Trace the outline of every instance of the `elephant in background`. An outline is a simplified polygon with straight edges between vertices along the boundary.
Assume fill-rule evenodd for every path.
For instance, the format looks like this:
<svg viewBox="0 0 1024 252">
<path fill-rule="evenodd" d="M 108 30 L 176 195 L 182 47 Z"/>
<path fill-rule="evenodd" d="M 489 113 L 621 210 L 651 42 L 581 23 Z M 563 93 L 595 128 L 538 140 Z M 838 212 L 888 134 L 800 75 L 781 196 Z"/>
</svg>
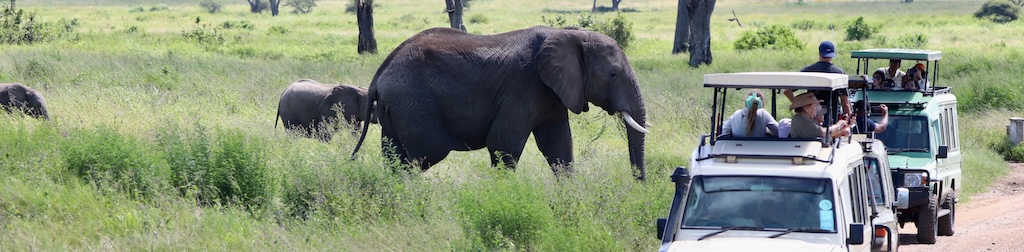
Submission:
<svg viewBox="0 0 1024 252">
<path fill-rule="evenodd" d="M 282 94 L 280 99 L 275 124 L 276 128 L 278 118 L 282 120 L 285 128 L 291 130 L 301 132 L 304 136 L 317 138 L 325 142 L 330 140 L 334 130 L 334 123 L 338 122 L 339 111 L 335 110 L 335 106 L 340 107 L 341 115 L 344 121 L 358 130 L 359 122 L 368 121 L 369 116 L 365 116 L 367 89 L 346 84 L 322 84 L 312 80 L 302 79 L 291 84 Z"/>
<path fill-rule="evenodd" d="M 493 166 L 503 163 L 513 170 L 531 133 L 554 173 L 570 172 L 573 161 L 573 144 L 567 112 L 580 113 L 589 110 L 588 103 L 600 107 L 610 115 L 619 114 L 627 127 L 628 149 L 634 175 L 639 181 L 645 178 L 644 152 L 646 111 L 636 76 L 624 52 L 613 39 L 602 34 L 575 28 L 560 29 L 539 26 L 495 35 L 476 35 L 449 28 L 435 28 L 422 31 L 400 44 L 384 61 L 375 74 L 369 89 L 368 105 L 376 102 L 376 111 L 382 131 L 382 148 L 386 157 L 396 157 L 406 164 L 416 164 L 423 171 L 444 159 L 451 150 L 468 151 L 487 147 Z M 365 126 L 353 154 L 357 152 L 366 135 Z"/>
<path fill-rule="evenodd" d="M 0 83 L 0 104 L 6 112 L 11 113 L 17 111 L 26 114 L 35 118 L 49 119 L 48 111 L 45 100 L 42 95 L 42 93 L 37 90 L 30 88 L 19 83 Z"/>
</svg>

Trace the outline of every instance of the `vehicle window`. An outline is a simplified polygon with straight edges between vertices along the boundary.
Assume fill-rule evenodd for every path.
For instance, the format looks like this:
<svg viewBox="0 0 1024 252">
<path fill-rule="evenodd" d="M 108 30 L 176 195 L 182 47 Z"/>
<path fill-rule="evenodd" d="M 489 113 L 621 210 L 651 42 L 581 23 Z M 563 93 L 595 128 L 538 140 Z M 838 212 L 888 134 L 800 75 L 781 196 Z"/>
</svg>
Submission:
<svg viewBox="0 0 1024 252">
<path fill-rule="evenodd" d="M 853 222 L 858 223 L 863 223 L 864 217 L 864 200 L 862 197 L 862 188 L 863 182 L 860 178 L 859 173 L 855 171 L 848 175 L 850 194 L 849 196 L 853 210 Z M 858 166 L 857 169 L 862 169 L 862 167 Z"/>
<path fill-rule="evenodd" d="M 830 180 L 824 179 L 794 178 L 751 176 L 696 176 L 692 183 L 683 218 L 683 227 L 708 227 L 715 228 L 731 226 L 749 226 L 762 227 L 767 229 L 816 228 L 835 231 L 835 214 L 833 192 Z"/>
<path fill-rule="evenodd" d="M 870 190 L 869 194 L 870 202 L 875 206 L 884 206 L 886 201 L 884 195 L 884 193 L 881 181 L 882 179 L 879 167 L 879 163 L 877 159 L 872 158 L 868 158 L 865 163 L 866 167 L 867 176 Z"/>
<path fill-rule="evenodd" d="M 926 117 L 920 116 L 894 116 L 890 115 L 888 128 L 883 133 L 876 133 L 876 138 L 883 141 L 891 152 L 898 152 L 902 151 L 913 152 L 930 152 L 929 124 Z M 881 118 L 876 119 L 881 121 Z"/>
<path fill-rule="evenodd" d="M 951 105 L 951 111 L 950 115 L 951 121 L 951 131 L 953 132 L 951 141 L 952 145 L 950 148 L 951 151 L 958 150 L 959 148 L 959 139 L 957 114 L 957 110 L 955 104 Z"/>
</svg>

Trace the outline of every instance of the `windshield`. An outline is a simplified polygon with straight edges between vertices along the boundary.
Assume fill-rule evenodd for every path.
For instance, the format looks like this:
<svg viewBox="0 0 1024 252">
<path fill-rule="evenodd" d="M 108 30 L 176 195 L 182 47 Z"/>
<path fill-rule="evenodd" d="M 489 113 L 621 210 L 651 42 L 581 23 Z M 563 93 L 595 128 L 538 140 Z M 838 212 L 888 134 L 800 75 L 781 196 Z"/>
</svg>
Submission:
<svg viewBox="0 0 1024 252">
<path fill-rule="evenodd" d="M 889 123 L 885 131 L 881 133 L 876 133 L 875 137 L 885 143 L 890 153 L 897 152 L 929 152 L 930 143 L 928 122 L 926 117 L 920 116 L 895 116 L 889 115 Z M 881 118 L 872 117 L 877 123 Z"/>
<path fill-rule="evenodd" d="M 697 176 L 692 183 L 683 219 L 683 227 L 698 228 L 743 227 L 758 227 L 768 229 L 798 229 L 803 228 L 827 230 L 835 233 L 835 215 L 833 205 L 833 189 L 830 180 L 822 179 L 740 176 L 719 176 L 713 177 Z"/>
</svg>

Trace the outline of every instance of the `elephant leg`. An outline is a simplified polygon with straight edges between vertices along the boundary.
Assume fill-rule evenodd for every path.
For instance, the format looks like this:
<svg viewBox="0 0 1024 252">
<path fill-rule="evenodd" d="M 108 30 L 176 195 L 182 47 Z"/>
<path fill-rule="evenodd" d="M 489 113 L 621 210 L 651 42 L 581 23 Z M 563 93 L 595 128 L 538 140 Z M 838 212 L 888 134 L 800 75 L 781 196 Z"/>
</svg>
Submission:
<svg viewBox="0 0 1024 252">
<path fill-rule="evenodd" d="M 571 165 L 573 161 L 573 143 L 568 119 L 566 116 L 564 119 L 543 125 L 533 130 L 533 132 L 537 146 L 540 151 L 545 157 L 555 175 L 559 175 L 563 172 L 572 173 Z"/>
<path fill-rule="evenodd" d="M 491 159 L 491 164 L 496 167 L 500 164 L 504 164 L 506 168 L 514 170 L 526 144 L 530 132 L 526 131 L 521 133 L 510 133 L 516 131 L 510 130 L 498 130 L 491 133 L 488 137 L 487 143 L 488 149 Z M 495 125 L 504 125 L 504 128 L 516 128 L 519 126 L 513 126 L 509 124 L 502 124 L 498 123 Z M 496 132 L 503 132 L 501 133 L 494 133 Z"/>
</svg>

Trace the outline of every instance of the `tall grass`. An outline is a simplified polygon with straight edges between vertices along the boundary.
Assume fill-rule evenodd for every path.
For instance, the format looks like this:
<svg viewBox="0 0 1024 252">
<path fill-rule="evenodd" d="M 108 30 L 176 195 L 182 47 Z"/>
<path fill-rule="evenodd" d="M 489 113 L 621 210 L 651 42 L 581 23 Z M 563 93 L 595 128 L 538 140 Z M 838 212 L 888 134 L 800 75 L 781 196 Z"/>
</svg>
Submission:
<svg viewBox="0 0 1024 252">
<path fill-rule="evenodd" d="M 808 45 L 826 39 L 836 41 L 841 56 L 855 49 L 891 46 L 904 34 L 927 34 L 927 49 L 943 50 L 941 85 L 953 86 L 961 107 L 961 135 L 965 147 L 963 196 L 974 195 L 1009 169 L 988 146 L 1001 137 L 1005 118 L 1021 111 L 1021 65 L 1008 64 L 1021 56 L 1020 22 L 996 25 L 969 17 L 982 1 L 930 2 L 903 15 L 890 15 L 905 4 L 874 2 L 719 2 L 719 10 L 736 9 L 745 27 L 727 21 L 723 10 L 712 17 L 713 65 L 689 69 L 687 55 L 670 55 L 676 0 L 640 0 L 623 2 L 640 11 L 620 14 L 632 23 L 636 39 L 626 50 L 640 83 L 653 128 L 647 142 L 648 182 L 638 183 L 631 178 L 623 123 L 599 110 L 571 116 L 576 163 L 574 176 L 556 179 L 531 139 L 515 172 L 490 167 L 486 151 L 454 152 L 427 172 L 407 172 L 380 156 L 379 129 L 371 125 L 366 145 L 354 161 L 348 158 L 356 137 L 338 133 L 330 143 L 295 137 L 272 125 L 279 92 L 296 79 L 308 78 L 327 83 L 367 85 L 387 52 L 420 29 L 448 24 L 438 5 L 428 1 L 385 2 L 375 10 L 380 55 L 358 55 L 355 50 L 355 15 L 343 13 L 346 1 L 318 1 L 318 10 L 307 15 L 250 14 L 243 3 L 225 3 L 223 12 L 211 15 L 190 1 L 167 2 L 167 11 L 129 12 L 133 7 L 157 5 L 166 1 L 128 0 L 74 1 L 19 1 L 19 6 L 37 12 L 40 20 L 78 19 L 77 39 L 55 40 L 27 46 L 0 46 L 0 82 L 20 82 L 43 91 L 53 119 L 45 122 L 17 116 L 0 115 L 0 248 L 19 250 L 315 250 L 369 251 L 508 250 L 574 251 L 651 250 L 657 247 L 653 220 L 667 213 L 672 188 L 667 177 L 675 166 L 686 166 L 698 135 L 708 131 L 710 92 L 700 87 L 703 74 L 748 71 L 792 71 L 816 60 L 815 51 L 732 50 L 732 43 L 755 24 L 788 26 L 809 20 L 794 36 Z M 573 13 L 589 10 L 588 2 L 528 0 L 510 7 L 504 1 L 477 1 L 466 14 L 485 16 L 489 22 L 467 24 L 471 33 L 490 34 L 542 24 L 543 10 Z M 887 24 L 875 34 L 887 38 L 846 43 L 837 30 L 862 15 L 869 24 Z M 201 44 L 182 32 L 222 38 L 224 42 Z M 844 55 L 836 62 L 852 74 L 856 63 Z M 225 28 L 226 23 L 241 24 L 248 28 Z"/>
</svg>

